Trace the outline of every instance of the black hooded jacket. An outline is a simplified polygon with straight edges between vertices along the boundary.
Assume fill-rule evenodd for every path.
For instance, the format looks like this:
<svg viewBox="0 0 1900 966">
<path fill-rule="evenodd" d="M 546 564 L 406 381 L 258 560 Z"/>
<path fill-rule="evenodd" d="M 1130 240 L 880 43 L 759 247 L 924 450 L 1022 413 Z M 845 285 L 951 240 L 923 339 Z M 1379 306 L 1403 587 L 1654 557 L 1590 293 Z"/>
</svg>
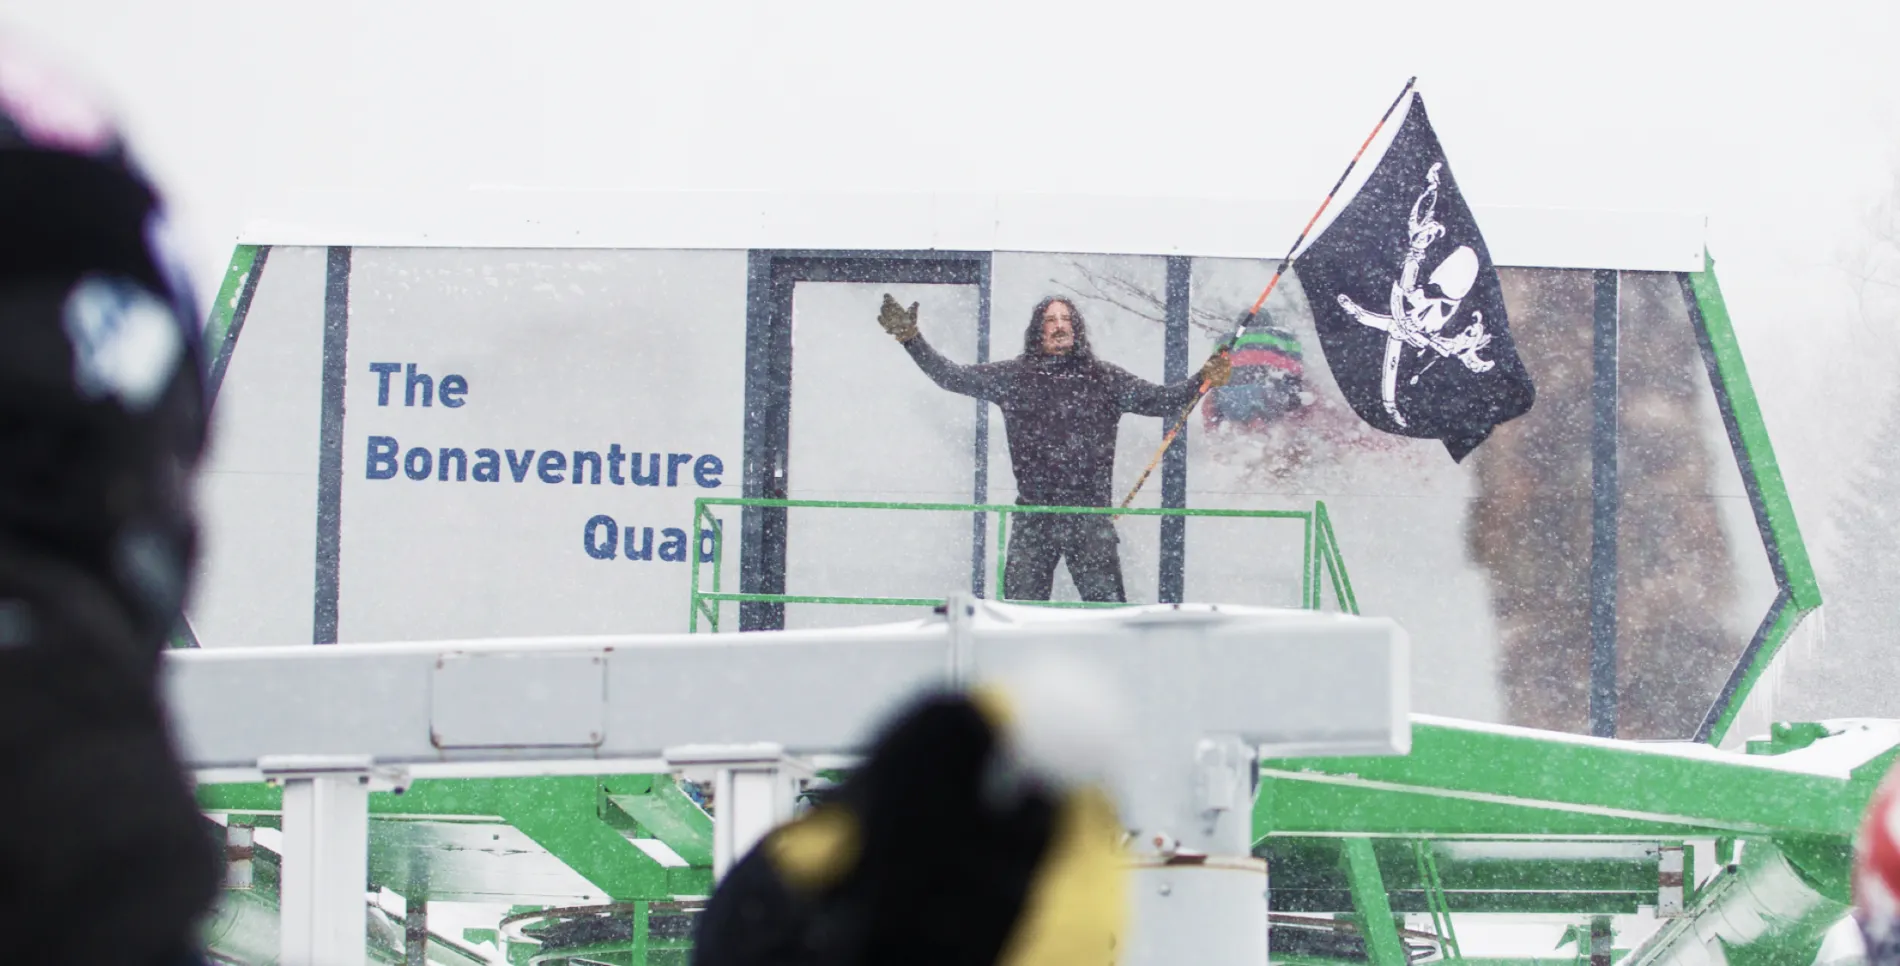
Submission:
<svg viewBox="0 0 1900 966">
<path fill-rule="evenodd" d="M 926 375 L 944 389 L 996 403 L 1002 410 L 1020 505 L 1104 507 L 1110 505 L 1117 426 L 1123 413 L 1151 416 L 1175 416 L 1192 401 L 1199 385 L 1196 377 L 1166 386 L 1151 383 L 1092 355 L 1083 321 L 1074 322 L 1074 347 L 1065 355 L 1043 354 L 1040 319 L 1033 320 L 1026 331 L 1023 354 L 1016 358 L 978 365 L 960 365 L 947 360 L 918 335 L 903 345 Z"/>
<path fill-rule="evenodd" d="M 113 137 L 93 134 L 68 104 L 61 111 L 15 118 L 0 110 L 0 836 L 0 933 L 9 937 L 8 963 L 144 964 L 176 961 L 198 942 L 198 924 L 217 895 L 224 863 L 171 741 L 160 693 L 161 656 L 189 585 L 196 531 L 187 485 L 203 451 L 207 420 L 196 316 L 165 254 L 159 199 Z"/>
</svg>

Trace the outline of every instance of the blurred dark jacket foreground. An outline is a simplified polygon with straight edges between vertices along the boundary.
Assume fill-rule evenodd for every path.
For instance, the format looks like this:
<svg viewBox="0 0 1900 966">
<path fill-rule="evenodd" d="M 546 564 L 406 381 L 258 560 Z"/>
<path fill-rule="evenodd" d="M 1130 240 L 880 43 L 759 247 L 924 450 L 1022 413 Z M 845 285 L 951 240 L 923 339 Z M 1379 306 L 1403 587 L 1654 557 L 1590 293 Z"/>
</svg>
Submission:
<svg viewBox="0 0 1900 966">
<path fill-rule="evenodd" d="M 190 961 L 198 922 L 217 892 L 221 864 L 170 741 L 157 692 L 158 658 L 179 618 L 197 539 L 188 490 L 205 443 L 206 409 L 195 313 L 168 255 L 161 205 L 109 124 L 82 96 L 0 40 L 0 934 L 6 935 L 8 963 L 146 964 Z"/>
<path fill-rule="evenodd" d="M 990 691 L 923 696 L 899 712 L 872 742 L 861 766 L 809 814 L 772 832 L 728 872 L 699 920 L 692 963 L 704 966 L 1110 966 L 1126 924 L 1122 829 L 1111 801 L 1100 788 L 1065 775 L 1023 749 L 1038 745 L 1016 708 L 1039 697 L 1035 693 Z M 1079 716 L 1052 715 L 1045 720 L 1075 722 Z"/>
</svg>

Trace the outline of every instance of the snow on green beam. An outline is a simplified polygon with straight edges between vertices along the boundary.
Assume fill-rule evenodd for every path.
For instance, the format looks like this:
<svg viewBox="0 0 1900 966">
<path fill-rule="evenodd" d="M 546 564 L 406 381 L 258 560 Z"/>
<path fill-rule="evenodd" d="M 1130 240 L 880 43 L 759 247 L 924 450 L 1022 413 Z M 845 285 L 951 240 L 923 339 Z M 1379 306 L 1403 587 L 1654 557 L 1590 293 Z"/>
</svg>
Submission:
<svg viewBox="0 0 1900 966">
<path fill-rule="evenodd" d="M 1520 804 L 1447 797 L 1429 791 L 1401 791 L 1262 776 L 1261 792 L 1255 803 L 1255 828 L 1261 844 L 1282 838 L 1343 835 L 1412 838 L 1533 837 L 1665 840 L 1711 836 L 1721 831 L 1682 823 L 1653 821 Z"/>
<path fill-rule="evenodd" d="M 1788 834 L 1849 835 L 1895 747 L 1897 734 L 1893 729 L 1864 731 L 1783 756 L 1740 756 L 1697 744 L 1634 743 L 1415 715 L 1412 720 L 1412 751 L 1406 756 L 1266 760 L 1262 765 L 1262 784 L 1304 781 L 1415 794 L 1392 797 L 1393 810 L 1414 806 L 1417 794 L 1724 831 L 1749 837 Z M 1268 826 L 1255 829 L 1258 837 L 1276 831 Z"/>
</svg>

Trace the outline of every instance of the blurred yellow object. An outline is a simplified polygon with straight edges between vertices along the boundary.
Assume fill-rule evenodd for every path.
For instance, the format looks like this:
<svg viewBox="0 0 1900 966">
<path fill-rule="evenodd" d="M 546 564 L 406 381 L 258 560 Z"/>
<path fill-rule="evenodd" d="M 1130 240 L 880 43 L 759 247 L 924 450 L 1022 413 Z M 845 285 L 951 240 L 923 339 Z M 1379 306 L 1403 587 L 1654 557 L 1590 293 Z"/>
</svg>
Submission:
<svg viewBox="0 0 1900 966">
<path fill-rule="evenodd" d="M 842 805 L 822 806 L 803 818 L 774 831 L 765 842 L 772 867 L 787 884 L 797 890 L 810 893 L 827 888 L 839 882 L 855 868 L 862 850 L 862 836 L 856 816 Z"/>
<path fill-rule="evenodd" d="M 969 700 L 995 732 L 999 735 L 1005 735 L 1015 722 L 1016 716 L 1010 699 L 1006 692 L 993 684 L 982 684 L 974 687 L 969 691 Z"/>
<path fill-rule="evenodd" d="M 1002 966 L 1104 966 L 1117 962 L 1128 924 L 1127 865 L 1122 843 L 1125 834 L 1111 800 L 1101 790 L 1090 788 L 1077 790 L 1064 797 L 1049 850 L 1033 883 L 1024 908 L 998 962 Z"/>
</svg>

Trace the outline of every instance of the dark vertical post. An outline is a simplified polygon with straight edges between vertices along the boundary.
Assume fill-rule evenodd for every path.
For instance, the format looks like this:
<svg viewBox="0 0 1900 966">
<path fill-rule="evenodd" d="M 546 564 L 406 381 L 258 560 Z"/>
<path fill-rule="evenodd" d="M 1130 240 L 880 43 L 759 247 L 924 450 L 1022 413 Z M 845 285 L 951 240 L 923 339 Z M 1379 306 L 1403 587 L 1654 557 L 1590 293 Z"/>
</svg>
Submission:
<svg viewBox="0 0 1900 966">
<path fill-rule="evenodd" d="M 973 504 L 988 503 L 989 402 L 978 398 L 974 403 L 975 428 L 973 450 Z M 979 270 L 976 362 L 989 362 L 990 344 L 991 282 L 991 260 L 986 252 L 981 261 Z M 979 511 L 973 514 L 971 581 L 972 594 L 977 597 L 984 596 L 985 586 L 987 535 L 986 513 Z"/>
<path fill-rule="evenodd" d="M 1613 959 L 1613 946 L 1614 940 L 1613 923 L 1609 916 L 1596 916 L 1591 919 L 1588 953 L 1590 966 L 1611 966 Z"/>
<path fill-rule="evenodd" d="M 1619 509 L 1617 399 L 1618 395 L 1619 279 L 1615 270 L 1598 270 L 1595 274 L 1592 404 L 1592 508 L 1590 590 L 1591 669 L 1590 718 L 1592 736 L 1615 737 L 1617 715 L 1617 553 Z"/>
<path fill-rule="evenodd" d="M 791 313 L 795 280 L 781 270 L 776 252 L 756 251 L 749 253 L 747 303 L 743 496 L 750 498 L 785 499 L 787 491 L 791 357 Z M 741 516 L 740 592 L 778 595 L 785 592 L 786 546 L 786 509 L 773 507 L 744 507 Z M 740 630 L 780 629 L 784 626 L 784 604 L 765 602 L 740 603 Z"/>
<path fill-rule="evenodd" d="M 332 644 L 338 640 L 339 626 L 341 501 L 349 308 L 348 303 L 352 248 L 339 246 L 328 248 L 324 302 L 315 579 L 313 638 L 315 644 Z"/>
<path fill-rule="evenodd" d="M 1185 256 L 1170 256 L 1166 259 L 1164 381 L 1171 383 L 1186 378 L 1189 373 L 1190 304 L 1192 259 Z M 1167 516 L 1160 519 L 1158 601 L 1164 603 L 1179 603 L 1184 599 L 1185 517 Z M 1163 456 L 1161 484 L 1162 506 L 1172 508 L 1186 507 L 1188 429 L 1184 426 L 1178 437 Z M 1161 421 L 1164 433 L 1172 416 Z"/>
<path fill-rule="evenodd" d="M 428 966 L 428 950 L 429 932 L 427 907 L 431 890 L 429 862 L 421 849 L 412 849 L 408 856 L 408 882 L 403 886 L 404 910 L 404 966 Z"/>
<path fill-rule="evenodd" d="M 419 892 L 405 898 L 404 935 L 404 966 L 429 966 L 427 957 L 429 933 L 427 921 L 427 896 Z"/>
</svg>

